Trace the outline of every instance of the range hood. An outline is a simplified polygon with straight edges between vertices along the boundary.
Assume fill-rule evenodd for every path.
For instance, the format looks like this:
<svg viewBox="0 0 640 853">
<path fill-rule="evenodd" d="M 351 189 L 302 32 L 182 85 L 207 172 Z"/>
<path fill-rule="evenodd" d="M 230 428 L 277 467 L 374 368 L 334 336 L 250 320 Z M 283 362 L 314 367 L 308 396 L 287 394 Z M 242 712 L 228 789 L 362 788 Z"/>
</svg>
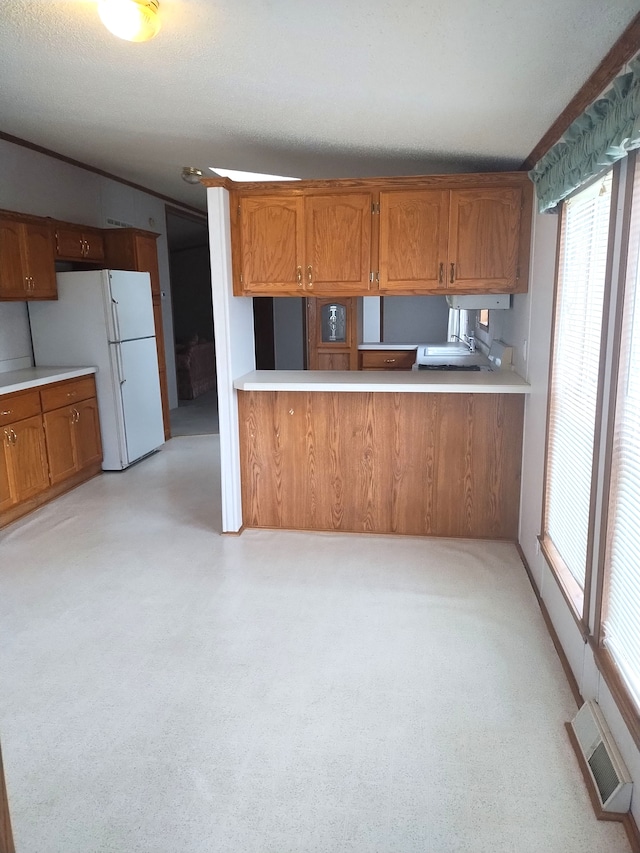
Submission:
<svg viewBox="0 0 640 853">
<path fill-rule="evenodd" d="M 511 298 L 509 294 L 474 294 L 470 295 L 447 295 L 446 297 L 449 308 L 454 309 L 467 309 L 472 310 L 495 309 L 509 309 L 511 306 Z"/>
</svg>

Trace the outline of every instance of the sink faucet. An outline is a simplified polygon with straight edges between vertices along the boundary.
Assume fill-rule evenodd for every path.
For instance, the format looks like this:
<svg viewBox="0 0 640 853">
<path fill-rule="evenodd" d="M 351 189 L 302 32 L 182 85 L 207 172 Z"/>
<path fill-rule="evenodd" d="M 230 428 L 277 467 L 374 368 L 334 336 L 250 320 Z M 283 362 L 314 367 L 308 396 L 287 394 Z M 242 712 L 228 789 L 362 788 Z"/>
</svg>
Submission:
<svg viewBox="0 0 640 853">
<path fill-rule="evenodd" d="M 475 338 L 473 330 L 469 335 L 465 335 L 461 336 L 455 334 L 451 335 L 451 339 L 458 339 L 462 343 L 468 347 L 470 353 L 476 353 L 476 343 Z"/>
</svg>

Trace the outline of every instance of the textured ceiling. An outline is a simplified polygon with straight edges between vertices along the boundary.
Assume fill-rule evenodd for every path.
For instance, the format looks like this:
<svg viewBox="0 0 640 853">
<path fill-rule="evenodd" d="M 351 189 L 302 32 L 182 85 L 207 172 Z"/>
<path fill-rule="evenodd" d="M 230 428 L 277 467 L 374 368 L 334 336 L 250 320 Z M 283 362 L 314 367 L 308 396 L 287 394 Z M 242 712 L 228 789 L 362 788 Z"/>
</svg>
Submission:
<svg viewBox="0 0 640 853">
<path fill-rule="evenodd" d="M 194 205 L 204 207 L 205 189 L 186 185 L 179 177 L 183 165 L 216 166 L 310 178 L 368 176 L 518 167 L 640 9 L 639 0 L 423 0 L 243 0 L 160 0 L 162 31 L 151 43 L 133 44 L 117 40 L 102 27 L 92 0 L 0 0 L 0 130 L 64 154 Z"/>
</svg>

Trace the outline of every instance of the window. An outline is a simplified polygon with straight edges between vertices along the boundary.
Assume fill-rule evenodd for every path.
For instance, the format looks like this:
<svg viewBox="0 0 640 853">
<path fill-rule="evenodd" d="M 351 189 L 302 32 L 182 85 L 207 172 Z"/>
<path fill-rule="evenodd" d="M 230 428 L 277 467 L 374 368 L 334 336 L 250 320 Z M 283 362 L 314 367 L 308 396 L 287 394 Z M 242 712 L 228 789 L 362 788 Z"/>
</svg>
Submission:
<svg viewBox="0 0 640 853">
<path fill-rule="evenodd" d="M 577 618 L 582 619 L 592 540 L 593 517 L 594 465 L 600 395 L 600 368 L 612 194 L 612 172 L 577 193 L 563 204 L 558 273 L 555 305 L 547 445 L 546 471 L 542 534 L 542 546 L 546 557 L 556 574 Z"/>
<path fill-rule="evenodd" d="M 635 167 L 625 283 L 620 328 L 620 349 L 616 367 L 616 394 L 613 424 L 611 432 L 611 459 L 609 483 L 606 541 L 604 560 L 604 600 L 601 642 L 613 660 L 635 705 L 636 711 L 640 709 L 640 157 Z"/>
</svg>

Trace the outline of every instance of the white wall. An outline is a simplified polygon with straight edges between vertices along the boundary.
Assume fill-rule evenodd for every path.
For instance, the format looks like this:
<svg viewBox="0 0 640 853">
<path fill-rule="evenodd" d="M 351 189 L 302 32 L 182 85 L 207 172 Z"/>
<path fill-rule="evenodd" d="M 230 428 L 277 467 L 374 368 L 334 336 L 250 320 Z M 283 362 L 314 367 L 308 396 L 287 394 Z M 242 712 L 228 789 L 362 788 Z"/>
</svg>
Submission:
<svg viewBox="0 0 640 853">
<path fill-rule="evenodd" d="M 446 341 L 449 311 L 445 296 L 394 296 L 384 298 L 382 311 L 383 333 L 381 340 L 391 343 L 434 343 Z"/>
<path fill-rule="evenodd" d="M 275 359 L 275 368 L 279 370 L 296 370 L 303 369 L 304 365 L 303 313 L 305 300 L 298 297 L 280 297 L 273 300 L 274 329 Z"/>
<path fill-rule="evenodd" d="M 163 322 L 170 408 L 177 407 L 177 401 L 168 255 L 165 218 L 165 203 L 156 197 L 118 182 L 4 140 L 0 140 L 0 208 L 99 227 L 107 227 L 107 217 L 139 228 L 159 232 L 160 236 L 157 240 L 160 283 L 163 294 Z M 21 303 L 0 303 L 0 370 L 29 365 L 23 363 L 25 355 L 31 357 L 26 306 Z"/>
</svg>

